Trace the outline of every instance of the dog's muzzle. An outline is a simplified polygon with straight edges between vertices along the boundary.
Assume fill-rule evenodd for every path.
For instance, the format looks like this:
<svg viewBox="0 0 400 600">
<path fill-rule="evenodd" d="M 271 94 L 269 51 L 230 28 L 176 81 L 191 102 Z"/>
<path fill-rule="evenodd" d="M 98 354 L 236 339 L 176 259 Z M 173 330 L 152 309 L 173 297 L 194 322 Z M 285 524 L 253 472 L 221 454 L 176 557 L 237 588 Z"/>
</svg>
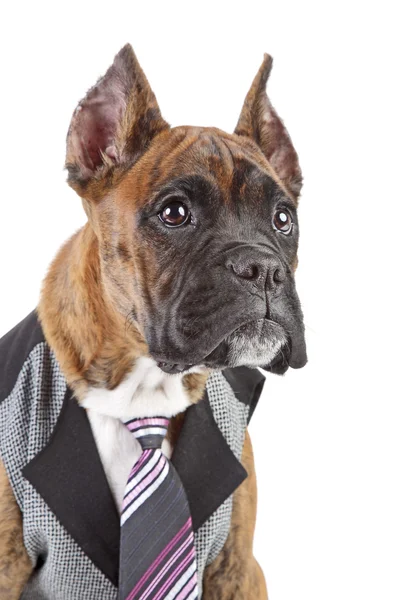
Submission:
<svg viewBox="0 0 400 600">
<path fill-rule="evenodd" d="M 159 367 L 168 374 L 181 373 L 197 365 L 204 365 L 211 368 L 245 366 L 266 368 L 276 373 L 284 373 L 288 367 L 300 368 L 307 362 L 301 309 L 291 272 L 283 263 L 277 254 L 258 245 L 248 244 L 234 244 L 220 252 L 217 266 L 197 267 L 190 281 L 184 280 L 185 289 L 178 306 L 166 306 L 164 316 L 160 319 L 163 324 L 149 331 L 149 348 Z M 175 319 L 170 315 L 178 315 Z"/>
</svg>

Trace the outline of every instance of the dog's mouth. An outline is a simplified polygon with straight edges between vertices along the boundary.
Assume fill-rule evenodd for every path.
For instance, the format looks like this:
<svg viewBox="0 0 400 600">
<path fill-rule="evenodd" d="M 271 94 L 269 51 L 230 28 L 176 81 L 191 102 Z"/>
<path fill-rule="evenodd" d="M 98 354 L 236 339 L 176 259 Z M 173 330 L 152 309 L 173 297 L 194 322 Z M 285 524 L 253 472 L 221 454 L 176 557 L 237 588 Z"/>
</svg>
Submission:
<svg viewBox="0 0 400 600">
<path fill-rule="evenodd" d="M 182 373 L 186 371 L 189 371 L 194 365 L 178 363 L 171 363 L 167 362 L 157 361 L 157 365 L 160 369 L 166 373 L 171 374 L 175 374 Z"/>
<path fill-rule="evenodd" d="M 218 369 L 240 366 L 259 367 L 277 374 L 283 374 L 291 366 L 292 342 L 289 336 L 285 333 L 283 328 L 275 322 L 264 318 L 243 324 L 234 330 L 221 340 L 211 352 L 194 364 L 158 360 L 157 365 L 164 372 L 170 374 L 181 374 L 188 371 L 194 371 L 202 367 Z"/>
</svg>

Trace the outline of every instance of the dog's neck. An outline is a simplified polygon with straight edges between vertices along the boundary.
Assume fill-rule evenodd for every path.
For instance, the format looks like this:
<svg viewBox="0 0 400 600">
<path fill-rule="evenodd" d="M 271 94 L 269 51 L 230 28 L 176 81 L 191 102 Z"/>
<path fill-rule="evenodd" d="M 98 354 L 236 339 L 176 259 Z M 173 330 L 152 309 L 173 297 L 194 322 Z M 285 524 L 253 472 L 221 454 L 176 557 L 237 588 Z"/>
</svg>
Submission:
<svg viewBox="0 0 400 600">
<path fill-rule="evenodd" d="M 86 223 L 61 249 L 52 263 L 44 281 L 38 311 L 45 337 L 53 350 L 69 385 L 73 390 L 78 400 L 83 400 L 90 389 L 97 388 L 112 390 L 118 387 L 126 376 L 135 369 L 140 357 L 149 357 L 147 344 L 138 326 L 130 322 L 114 308 L 103 281 L 97 238 L 90 224 Z M 202 396 L 208 372 L 193 372 L 183 375 L 182 382 L 191 402 L 197 402 Z"/>
</svg>

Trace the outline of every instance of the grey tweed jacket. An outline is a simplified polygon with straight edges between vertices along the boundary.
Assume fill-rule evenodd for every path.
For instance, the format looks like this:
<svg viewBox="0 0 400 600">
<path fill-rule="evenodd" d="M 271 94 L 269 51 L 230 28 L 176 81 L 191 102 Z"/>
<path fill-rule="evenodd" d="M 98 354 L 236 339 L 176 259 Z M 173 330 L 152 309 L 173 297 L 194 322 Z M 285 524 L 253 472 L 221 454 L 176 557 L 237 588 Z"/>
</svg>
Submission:
<svg viewBox="0 0 400 600">
<path fill-rule="evenodd" d="M 86 413 L 74 400 L 55 356 L 45 339 L 35 310 L 0 340 L 0 456 L 5 466 L 17 502 L 22 513 L 24 542 L 33 566 L 33 572 L 22 595 L 23 600 L 111 600 L 117 599 L 119 546 L 119 516 L 101 462 Z M 258 370 L 241 367 L 212 373 L 209 377 L 203 399 L 186 411 L 183 427 L 171 459 L 181 478 L 187 494 L 194 525 L 199 581 L 201 582 L 205 567 L 215 559 L 223 547 L 230 528 L 233 492 L 248 475 L 240 462 L 246 428 L 261 393 L 265 378 Z"/>
</svg>

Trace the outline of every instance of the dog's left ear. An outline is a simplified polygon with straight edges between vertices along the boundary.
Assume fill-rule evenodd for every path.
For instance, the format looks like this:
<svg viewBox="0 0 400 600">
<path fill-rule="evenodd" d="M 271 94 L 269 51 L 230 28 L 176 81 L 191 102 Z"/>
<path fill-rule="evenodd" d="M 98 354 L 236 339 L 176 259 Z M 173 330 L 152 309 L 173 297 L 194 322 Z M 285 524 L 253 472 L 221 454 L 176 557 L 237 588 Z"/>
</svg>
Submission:
<svg viewBox="0 0 400 600">
<path fill-rule="evenodd" d="M 116 172 L 120 173 L 131 166 L 146 150 L 154 136 L 170 126 L 161 116 L 156 98 L 138 61 L 131 46 L 127 43 L 116 56 L 113 63 L 104 76 L 90 89 L 73 114 L 67 137 L 67 146 L 66 167 L 68 171 L 68 183 L 82 195 L 100 195 L 105 179 L 109 186 Z"/>
<path fill-rule="evenodd" d="M 266 92 L 266 84 L 272 68 L 272 58 L 265 53 L 263 62 L 257 74 L 247 95 L 235 130 L 235 134 L 252 138 L 259 146 L 278 176 L 292 196 L 297 201 L 302 185 L 302 177 L 297 155 L 288 133 L 283 123 L 272 106 Z"/>
</svg>

